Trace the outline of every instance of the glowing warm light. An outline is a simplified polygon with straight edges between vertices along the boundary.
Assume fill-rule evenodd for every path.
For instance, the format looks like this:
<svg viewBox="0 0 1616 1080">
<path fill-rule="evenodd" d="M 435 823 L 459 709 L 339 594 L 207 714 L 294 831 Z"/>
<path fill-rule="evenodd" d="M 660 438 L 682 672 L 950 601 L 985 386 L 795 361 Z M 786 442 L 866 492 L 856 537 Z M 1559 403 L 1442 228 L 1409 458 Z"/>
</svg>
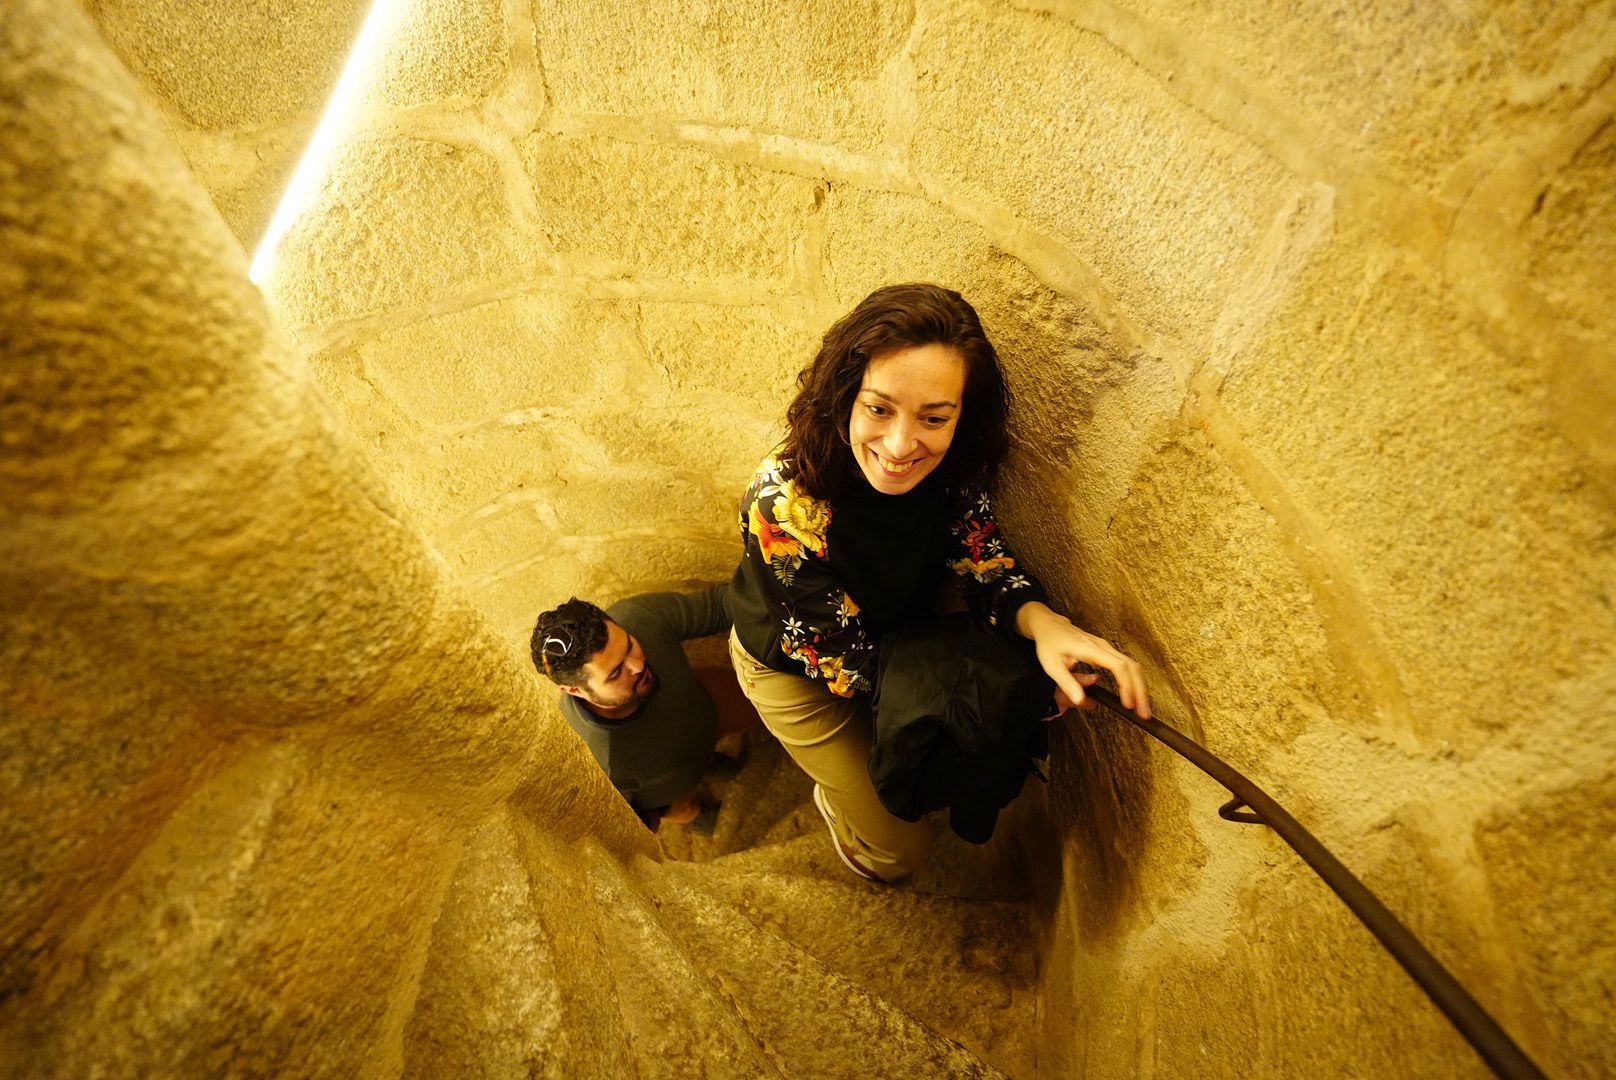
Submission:
<svg viewBox="0 0 1616 1080">
<path fill-rule="evenodd" d="M 267 277 L 280 242 L 291 226 L 307 208 L 325 175 L 332 153 L 340 138 L 350 130 L 359 96 L 357 90 L 370 76 L 404 0 L 374 0 L 330 100 L 311 139 L 300 160 L 252 259 L 249 276 L 254 283 L 260 283 Z"/>
</svg>

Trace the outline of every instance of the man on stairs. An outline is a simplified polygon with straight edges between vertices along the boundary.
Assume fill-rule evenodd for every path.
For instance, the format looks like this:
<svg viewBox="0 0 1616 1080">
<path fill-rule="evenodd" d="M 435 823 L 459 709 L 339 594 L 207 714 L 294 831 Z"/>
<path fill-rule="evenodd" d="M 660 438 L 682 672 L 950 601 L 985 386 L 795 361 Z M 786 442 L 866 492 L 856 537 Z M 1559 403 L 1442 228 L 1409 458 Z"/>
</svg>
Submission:
<svg viewBox="0 0 1616 1080">
<path fill-rule="evenodd" d="M 561 688 L 561 713 L 582 738 L 610 780 L 648 827 L 656 831 L 660 824 L 688 824 L 697 831 L 710 833 L 717 806 L 702 804 L 698 789 L 705 775 L 720 778 L 738 768 L 734 761 L 714 752 L 717 741 L 758 721 L 728 668 L 692 668 L 680 641 L 726 633 L 731 625 L 725 602 L 727 586 L 718 586 L 696 594 L 648 593 L 626 599 L 605 610 L 576 597 L 538 616 L 530 645 L 535 667 Z"/>
</svg>

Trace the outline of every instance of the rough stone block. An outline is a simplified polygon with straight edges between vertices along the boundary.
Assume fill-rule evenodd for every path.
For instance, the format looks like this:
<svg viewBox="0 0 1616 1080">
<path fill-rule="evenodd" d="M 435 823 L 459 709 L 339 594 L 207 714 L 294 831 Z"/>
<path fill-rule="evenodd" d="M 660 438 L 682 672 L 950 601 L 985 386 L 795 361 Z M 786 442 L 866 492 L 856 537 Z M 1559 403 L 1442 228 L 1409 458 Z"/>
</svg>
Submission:
<svg viewBox="0 0 1616 1080">
<path fill-rule="evenodd" d="M 1199 344 L 1212 327 L 1222 300 L 1296 181 L 1262 152 L 1169 95 L 1160 83 L 1104 43 L 1048 16 L 963 2 L 930 15 L 917 40 L 915 165 L 972 203 L 1005 210 L 1071 248 L 1113 291 L 1123 307 L 1156 331 Z"/>
<path fill-rule="evenodd" d="M 783 428 L 786 406 L 796 390 L 796 374 L 811 362 L 818 340 L 800 325 L 786 323 L 766 308 L 645 302 L 639 305 L 640 327 L 655 376 L 655 396 L 664 402 L 689 401 L 705 412 L 721 406 L 753 415 L 756 422 Z M 701 443 L 699 436 L 692 439 L 692 445 Z"/>
<path fill-rule="evenodd" d="M 592 564 L 563 551 L 551 553 L 503 577 L 496 574 L 475 582 L 468 580 L 466 587 L 470 596 L 500 636 L 526 658 L 531 671 L 530 642 L 537 615 L 573 596 L 595 599 Z"/>
<path fill-rule="evenodd" d="M 643 529 L 656 523 L 690 522 L 689 497 L 697 490 L 706 492 L 713 477 L 701 465 L 725 466 L 729 484 L 714 484 L 716 491 L 731 487 L 736 501 L 752 468 L 769 447 L 755 438 L 738 437 L 728 453 L 708 446 L 699 451 L 712 459 L 688 460 L 695 451 L 675 409 L 655 416 L 591 413 L 563 415 L 543 423 L 519 425 L 486 425 L 423 444 L 419 450 L 399 457 L 395 485 L 413 493 L 415 502 L 433 507 L 425 524 L 440 536 L 445 528 L 462 528 L 496 517 L 511 506 L 548 506 L 542 517 L 564 536 L 597 535 L 619 528 Z M 614 438 L 631 432 L 647 440 L 639 447 Z M 702 432 L 720 440 L 716 432 Z"/>
<path fill-rule="evenodd" d="M 369 0 L 298 0 L 276 5 L 243 5 L 225 0 L 87 0 L 84 6 L 124 63 L 138 76 L 159 106 L 178 113 L 190 125 L 216 131 L 250 128 L 273 124 L 322 111 L 335 86 L 370 5 Z"/>
<path fill-rule="evenodd" d="M 731 510 L 737 504 L 755 468 L 783 433 L 783 421 L 746 423 L 721 402 L 710 403 L 697 399 L 656 408 L 648 407 L 619 411 L 598 411 L 580 421 L 578 428 L 583 437 L 595 439 L 612 461 L 608 474 L 642 487 L 641 503 L 649 496 L 649 506 L 632 516 L 639 522 L 647 521 L 649 509 L 656 516 L 695 527 L 714 525 L 712 519 L 692 516 L 694 508 L 682 508 L 666 492 L 658 491 L 658 478 L 677 479 L 727 493 Z"/>
<path fill-rule="evenodd" d="M 1141 1025 L 1136 1061 L 1124 1072 L 1125 1061 L 1117 1061 L 1117 1075 L 1145 1071 L 1146 1065 L 1158 1076 L 1231 1080 L 1280 1075 L 1263 1068 L 1263 1032 L 1251 1021 L 1264 1010 L 1250 947 L 1235 938 L 1220 952 L 1207 953 L 1199 950 L 1176 951 L 1142 978 L 1142 1008 L 1147 1018 Z M 1126 1054 L 1133 1047 L 1120 1038 L 1101 1052 Z"/>
<path fill-rule="evenodd" d="M 1219 395 L 1251 450 L 1338 553 L 1318 571 L 1362 595 L 1363 621 L 1342 628 L 1379 653 L 1418 710 L 1415 729 L 1469 748 L 1512 717 L 1477 695 L 1504 679 L 1517 680 L 1517 691 L 1583 678 L 1612 661 L 1608 600 L 1601 600 L 1616 554 L 1616 538 L 1577 458 L 1542 415 L 1542 390 L 1523 366 L 1500 354 L 1447 302 L 1439 281 L 1358 231 L 1346 232 L 1301 273 L 1287 300 L 1252 339 Z"/>
<path fill-rule="evenodd" d="M 306 123 L 292 123 L 246 134 L 182 130 L 173 133 L 187 163 L 249 258 L 255 250 L 313 133 L 313 117 Z"/>
<path fill-rule="evenodd" d="M 823 141 L 860 149 L 877 147 L 885 138 L 889 98 L 887 70 L 903 47 L 912 19 L 912 6 L 883 0 L 847 0 L 810 4 L 737 0 L 628 7 L 605 0 L 560 4 L 547 1 L 536 5 L 537 38 L 547 86 L 559 107 L 573 113 L 667 117 Z"/>
<path fill-rule="evenodd" d="M 1342 689 L 1308 581 L 1290 557 L 1274 520 L 1256 503 L 1224 461 L 1200 436 L 1191 434 L 1162 449 L 1135 480 L 1133 492 L 1118 510 L 1115 526 L 1117 551 L 1132 583 L 1139 613 L 1193 700 L 1213 751 L 1236 745 L 1247 760 L 1259 760 L 1331 713 L 1348 722 L 1352 700 Z"/>
<path fill-rule="evenodd" d="M 641 592 L 664 589 L 689 590 L 729 581 L 742 554 L 738 537 L 728 543 L 716 541 L 710 535 L 677 535 L 659 543 L 647 543 L 636 538 L 613 539 L 599 549 L 600 594 L 615 599 Z"/>
<path fill-rule="evenodd" d="M 1612 870 L 1616 865 L 1616 777 L 1607 774 L 1540 793 L 1500 807 L 1481 821 L 1474 832 L 1503 934 L 1517 959 L 1524 990 L 1549 1028 L 1534 1056 L 1549 1075 L 1575 1080 L 1591 1080 L 1616 1074 L 1616 1011 L 1616 941 L 1610 933 L 1609 911 Z"/>
<path fill-rule="evenodd" d="M 441 542 L 445 531 L 474 522 L 481 517 L 499 514 L 507 498 L 526 492 L 541 493 L 564 485 L 563 477 L 584 449 L 576 446 L 569 449 L 554 428 L 547 426 L 487 424 L 435 438 L 426 438 L 403 447 L 393 462 L 392 484 L 423 512 L 420 524 Z M 556 427 L 566 426 L 565 418 Z"/>
<path fill-rule="evenodd" d="M 1103 712 L 1069 715 L 1052 727 L 1047 789 L 1037 832 L 1049 836 L 1043 845 L 1033 846 L 1033 860 L 1040 861 L 1037 851 L 1059 850 L 1059 864 L 1035 871 L 1048 889 L 1052 872 L 1080 949 L 1097 953 L 1116 947 L 1129 932 L 1148 924 L 1159 904 L 1176 896 L 1185 874 L 1193 875 L 1206 856 L 1192 829 L 1173 830 L 1166 822 L 1182 823 L 1183 802 L 1159 786 L 1160 775 L 1149 740 L 1129 724 Z M 1074 974 L 1079 984 L 1089 972 Z"/>
<path fill-rule="evenodd" d="M 1266 107 L 1280 110 L 1281 138 L 1300 138 L 1366 161 L 1371 169 L 1433 194 L 1443 188 L 1466 156 L 1476 154 L 1478 168 L 1497 161 L 1498 144 L 1522 135 L 1579 102 L 1600 76 L 1613 23 L 1609 6 L 1587 3 L 1544 6 L 1529 0 L 1509 0 L 1476 8 L 1319 6 L 1302 19 L 1282 9 L 1255 4 L 1145 0 L 1127 6 L 1157 26 L 1174 48 L 1214 57 L 1228 77 L 1259 91 Z M 1176 79 L 1186 101 L 1224 89 Z M 1257 139 L 1271 136 L 1265 131 L 1247 133 Z"/>
<path fill-rule="evenodd" d="M 372 442 L 384 431 L 391 437 L 440 433 L 529 414 L 565 415 L 615 394 L 622 386 L 641 351 L 633 323 L 619 304 L 586 301 L 550 294 L 535 293 L 472 307 L 378 331 L 312 359 L 323 385 L 347 398 L 344 404 L 356 433 Z M 349 384 L 359 384 L 353 393 L 342 388 Z"/>
<path fill-rule="evenodd" d="M 1528 249 L 1531 279 L 1560 320 L 1559 329 L 1580 342 L 1587 353 L 1584 363 L 1594 372 L 1603 373 L 1602 383 L 1616 393 L 1616 282 L 1607 270 L 1616 263 L 1616 120 L 1607 120 L 1577 152 L 1540 195 L 1537 211 L 1523 226 L 1522 239 Z"/>
<path fill-rule="evenodd" d="M 552 593 L 587 590 L 603 571 L 586 565 L 602 545 L 637 535 L 646 550 L 667 542 L 730 545 L 735 504 L 753 467 L 779 435 L 784 402 L 780 389 L 800 359 L 787 344 L 794 333 L 761 309 L 646 303 L 637 329 L 627 305 L 533 295 L 435 318 L 373 336 L 315 359 L 328 393 L 389 473 L 391 486 L 462 578 L 472 583 L 505 637 L 554 600 Z M 727 578 L 733 564 L 715 573 L 711 559 L 670 575 L 680 581 Z M 627 566 L 614 577 L 627 592 L 648 588 Z"/>
<path fill-rule="evenodd" d="M 705 481 L 652 469 L 624 476 L 624 470 L 603 470 L 597 475 L 577 475 L 560 478 L 547 492 L 511 498 L 487 512 L 443 529 L 445 543 L 478 551 L 482 540 L 495 541 L 495 548 L 511 561 L 535 556 L 562 547 L 576 549 L 615 538 L 639 537 L 648 548 L 676 537 L 722 537 L 733 524 L 734 507 L 719 501 L 720 496 Z M 525 545 L 517 546 L 522 532 L 528 536 Z"/>
<path fill-rule="evenodd" d="M 868 189 L 852 183 L 835 183 L 825 203 L 824 280 L 826 296 L 820 313 L 827 326 L 880 286 L 910 281 L 927 281 L 958 290 L 974 304 L 984 299 L 1005 271 L 994 264 L 1007 258 L 996 248 L 989 233 L 946 208 L 919 196 Z"/>
<path fill-rule="evenodd" d="M 1251 1021 L 1260 1034 L 1264 1062 L 1253 1074 L 1271 1076 L 1439 1076 L 1480 1080 L 1492 1073 L 1452 1025 L 1341 901 L 1310 870 L 1288 854 L 1275 870 L 1252 884 L 1244 897 L 1249 910 L 1235 947 L 1255 970 L 1256 1009 Z M 1439 953 L 1447 951 L 1429 937 L 1430 926 L 1459 926 L 1446 902 L 1452 890 L 1445 873 L 1429 856 L 1419 836 L 1395 827 L 1352 846 L 1332 845 L 1350 868 Z"/>
<path fill-rule="evenodd" d="M 634 273 L 669 278 L 682 283 L 707 282 L 755 291 L 759 286 L 782 292 L 795 281 L 798 245 L 823 191 L 821 182 L 727 162 L 703 150 L 632 144 L 593 136 L 571 137 L 533 136 L 524 145 L 524 158 L 538 202 L 541 227 L 554 250 L 580 267 L 602 273 Z"/>
<path fill-rule="evenodd" d="M 418 0 L 402 6 L 367 90 L 368 105 L 399 108 L 445 101 L 477 101 L 497 91 L 505 76 L 510 54 L 501 0 Z"/>
<path fill-rule="evenodd" d="M 536 615 L 576 594 L 605 606 L 631 595 L 659 590 L 690 591 L 729 581 L 741 556 L 739 537 L 732 539 L 694 532 L 680 532 L 656 537 L 606 536 L 527 547 L 528 558 L 505 564 L 491 559 L 481 577 L 468 580 L 468 590 L 500 634 L 525 653 Z M 513 519 L 512 529 L 520 529 L 520 519 Z"/>
<path fill-rule="evenodd" d="M 473 293 L 492 284 L 518 281 L 532 273 L 528 247 L 518 236 L 508 208 L 499 163 L 479 151 L 427 140 L 395 138 L 351 143 L 338 153 L 320 195 L 285 237 L 265 288 L 283 325 L 296 332 L 341 319 L 403 309 Z"/>
</svg>

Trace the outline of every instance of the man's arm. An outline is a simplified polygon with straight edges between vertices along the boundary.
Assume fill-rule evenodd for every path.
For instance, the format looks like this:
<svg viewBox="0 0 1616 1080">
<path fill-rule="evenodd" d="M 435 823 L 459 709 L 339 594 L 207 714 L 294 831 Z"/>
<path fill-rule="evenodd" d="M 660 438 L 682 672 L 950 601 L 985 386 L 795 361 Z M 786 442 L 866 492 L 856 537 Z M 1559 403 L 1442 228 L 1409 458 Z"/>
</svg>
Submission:
<svg viewBox="0 0 1616 1080">
<path fill-rule="evenodd" d="M 624 606 L 632 605 L 638 618 L 653 620 L 680 641 L 727 633 L 731 624 L 725 601 L 728 585 L 718 585 L 696 593 L 651 593 L 637 596 L 623 602 Z"/>
</svg>

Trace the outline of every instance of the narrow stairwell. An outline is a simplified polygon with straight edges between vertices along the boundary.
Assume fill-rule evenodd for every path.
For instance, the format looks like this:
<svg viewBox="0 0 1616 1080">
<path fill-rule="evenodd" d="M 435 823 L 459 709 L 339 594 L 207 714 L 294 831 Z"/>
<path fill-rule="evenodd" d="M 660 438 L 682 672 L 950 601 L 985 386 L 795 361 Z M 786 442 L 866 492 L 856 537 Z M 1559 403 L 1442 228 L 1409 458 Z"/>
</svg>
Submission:
<svg viewBox="0 0 1616 1080">
<path fill-rule="evenodd" d="M 1072 725 L 1051 760 L 1030 911 L 1008 852 L 940 839 L 926 870 L 894 889 L 852 880 L 831 849 L 799 771 L 757 736 L 710 838 L 670 831 L 657 850 L 548 701 L 511 627 L 564 589 L 603 596 L 719 578 L 733 549 L 733 494 L 826 316 L 882 282 L 942 278 L 981 302 L 1024 406 L 1002 502 L 1029 564 L 1150 661 L 1177 713 L 1282 794 L 1445 957 L 1555 1077 L 1616 1076 L 1607 873 L 1616 823 L 1609 371 L 1584 360 L 1608 341 L 1613 103 L 1607 7 L 1346 13 L 1340 20 L 1216 19 L 1214 5 L 863 4 L 800 23 L 792 5 L 732 5 L 734 51 L 695 48 L 711 19 L 594 5 L 414 4 L 416 41 L 387 76 L 271 284 L 253 285 L 241 228 L 314 117 L 331 42 L 266 8 L 232 30 L 223 5 L 6 0 L 0 47 L 0 805 L 0 1080 L 992 1076 L 1480 1076 L 1478 1059 L 1356 921 L 1269 832 L 1211 818 L 1206 782 L 1109 725 Z M 1518 707 L 1478 707 L 1475 689 L 1516 670 Z"/>
<path fill-rule="evenodd" d="M 1000 854 L 939 835 L 933 858 L 912 881 L 890 888 L 852 878 L 830 850 L 803 774 L 761 727 L 745 735 L 743 770 L 716 790 L 723 802 L 712 836 L 664 826 L 664 861 L 639 856 L 627 863 L 593 845 L 557 845 L 519 811 L 508 811 L 475 833 L 434 928 L 430 957 L 405 1042 L 405 1076 L 489 1075 L 791 1078 L 1036 1077 L 1037 962 L 1027 905 Z M 501 925 L 497 941 L 472 928 Z"/>
</svg>

